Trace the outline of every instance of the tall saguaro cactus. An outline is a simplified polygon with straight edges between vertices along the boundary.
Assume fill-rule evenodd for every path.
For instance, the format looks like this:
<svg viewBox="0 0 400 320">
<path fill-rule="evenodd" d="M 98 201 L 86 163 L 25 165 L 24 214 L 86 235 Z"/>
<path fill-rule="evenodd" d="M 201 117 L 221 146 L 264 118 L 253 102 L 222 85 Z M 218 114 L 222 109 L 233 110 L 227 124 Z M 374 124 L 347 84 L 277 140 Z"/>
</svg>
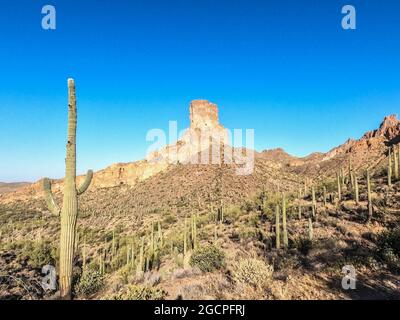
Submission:
<svg viewBox="0 0 400 320">
<path fill-rule="evenodd" d="M 396 154 L 396 150 L 395 146 L 393 146 L 393 150 L 394 164 L 394 175 L 396 182 L 399 178 L 399 160 L 397 152 Z M 400 146 L 399 147 L 400 149 Z"/>
<path fill-rule="evenodd" d="M 288 238 L 287 225 L 286 206 L 286 200 L 284 192 L 282 195 L 282 219 L 283 237 L 283 244 L 285 249 L 289 248 L 288 247 Z"/>
<path fill-rule="evenodd" d="M 60 248 L 60 269 L 59 273 L 60 283 L 60 296 L 64 299 L 71 299 L 72 274 L 75 236 L 78 211 L 78 196 L 86 191 L 90 184 L 94 173 L 89 169 L 85 180 L 80 187 L 76 187 L 76 139 L 77 117 L 75 86 L 73 79 L 68 79 L 68 91 L 69 95 L 68 112 L 68 132 L 66 150 L 66 167 L 63 194 L 63 205 L 61 210 L 57 205 L 51 191 L 51 181 L 47 178 L 43 179 L 43 186 L 45 199 L 49 209 L 53 214 L 60 215 L 61 221 Z"/>
</svg>

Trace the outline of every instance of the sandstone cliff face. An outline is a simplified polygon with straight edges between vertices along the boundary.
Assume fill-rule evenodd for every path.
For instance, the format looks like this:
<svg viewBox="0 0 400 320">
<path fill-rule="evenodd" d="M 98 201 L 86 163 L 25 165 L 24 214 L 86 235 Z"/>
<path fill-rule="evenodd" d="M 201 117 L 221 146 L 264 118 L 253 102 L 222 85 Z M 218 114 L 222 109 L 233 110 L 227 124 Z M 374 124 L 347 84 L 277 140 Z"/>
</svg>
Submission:
<svg viewBox="0 0 400 320">
<path fill-rule="evenodd" d="M 225 145 L 229 145 L 227 130 L 219 123 L 217 106 L 205 100 L 194 100 L 190 105 L 190 127 L 184 133 L 179 141 L 175 144 L 169 145 L 158 151 L 152 153 L 147 157 L 148 163 L 154 163 L 175 164 L 179 163 L 184 164 L 197 164 L 202 163 L 204 164 L 215 163 L 209 159 L 215 157 L 215 162 L 220 161 L 219 156 L 221 152 L 220 148 L 221 144 Z"/>
</svg>

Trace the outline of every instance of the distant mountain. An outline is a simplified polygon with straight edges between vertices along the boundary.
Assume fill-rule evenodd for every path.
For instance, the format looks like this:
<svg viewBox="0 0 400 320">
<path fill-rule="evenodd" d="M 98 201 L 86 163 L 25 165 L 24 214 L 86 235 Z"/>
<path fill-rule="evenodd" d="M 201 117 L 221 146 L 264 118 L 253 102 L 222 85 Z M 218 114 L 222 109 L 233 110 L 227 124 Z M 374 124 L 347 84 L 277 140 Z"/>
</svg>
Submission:
<svg viewBox="0 0 400 320">
<path fill-rule="evenodd" d="M 22 187 L 29 185 L 30 183 L 25 182 L 13 183 L 6 183 L 0 182 L 0 194 L 3 194 L 8 192 L 12 192 L 17 190 L 21 188 Z"/>
</svg>

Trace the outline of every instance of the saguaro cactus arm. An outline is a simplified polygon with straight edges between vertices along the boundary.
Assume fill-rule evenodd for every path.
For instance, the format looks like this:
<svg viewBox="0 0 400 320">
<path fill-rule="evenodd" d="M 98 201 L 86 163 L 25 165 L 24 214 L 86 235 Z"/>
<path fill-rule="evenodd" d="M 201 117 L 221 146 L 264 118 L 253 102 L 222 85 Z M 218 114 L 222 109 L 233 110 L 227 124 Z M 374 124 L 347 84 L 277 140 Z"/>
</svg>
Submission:
<svg viewBox="0 0 400 320">
<path fill-rule="evenodd" d="M 93 177 L 93 172 L 92 170 L 88 170 L 86 177 L 84 181 L 77 189 L 77 194 L 80 195 L 86 191 L 90 185 Z"/>
<path fill-rule="evenodd" d="M 51 213 L 52 213 L 55 215 L 60 215 L 61 210 L 60 209 L 56 203 L 53 196 L 51 189 L 51 181 L 47 178 L 46 177 L 43 181 L 43 188 L 45 199 L 45 201 Z"/>
</svg>

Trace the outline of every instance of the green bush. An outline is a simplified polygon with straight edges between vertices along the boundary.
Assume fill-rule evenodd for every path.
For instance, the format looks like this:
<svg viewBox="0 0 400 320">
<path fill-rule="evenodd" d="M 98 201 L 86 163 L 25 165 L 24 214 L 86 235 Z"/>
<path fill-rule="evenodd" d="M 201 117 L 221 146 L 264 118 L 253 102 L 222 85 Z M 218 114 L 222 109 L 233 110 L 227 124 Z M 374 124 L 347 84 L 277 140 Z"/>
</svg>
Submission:
<svg viewBox="0 0 400 320">
<path fill-rule="evenodd" d="M 209 245 L 204 247 L 201 247 L 193 252 L 190 259 L 190 265 L 193 267 L 198 267 L 201 271 L 206 272 L 210 272 L 223 267 L 224 266 L 225 256 L 224 252 L 214 245 Z"/>
<path fill-rule="evenodd" d="M 52 246 L 49 242 L 43 241 L 38 242 L 30 244 L 26 246 L 23 250 L 25 255 L 29 256 L 29 264 L 36 268 L 41 268 L 46 265 L 54 265 L 56 258 L 57 253 L 56 252 L 56 248 Z"/>
<path fill-rule="evenodd" d="M 249 259 L 241 259 L 233 265 L 232 272 L 232 277 L 234 281 L 240 283 L 249 285 L 258 288 L 262 288 L 266 285 L 268 281 L 272 279 L 273 271 L 273 267 L 267 264 L 263 261 L 256 259 L 253 258 Z"/>
<path fill-rule="evenodd" d="M 378 250 L 378 254 L 383 261 L 387 264 L 389 268 L 394 270 L 398 272 L 400 271 L 400 227 L 389 231 L 385 231 L 378 235 L 377 244 Z"/>
<path fill-rule="evenodd" d="M 400 227 L 398 227 L 398 228 L 380 233 L 377 240 L 377 245 L 379 249 L 385 249 L 389 248 L 392 249 L 395 254 L 400 255 Z"/>
<path fill-rule="evenodd" d="M 307 255 L 312 248 L 313 246 L 313 241 L 307 238 L 298 238 L 300 239 L 296 239 L 294 244 L 298 251 L 304 255 Z"/>
<path fill-rule="evenodd" d="M 115 294 L 110 295 L 105 298 L 107 300 L 164 300 L 166 295 L 166 294 L 163 290 L 155 288 L 142 285 L 129 285 L 123 290 Z"/>
<path fill-rule="evenodd" d="M 103 287 L 104 283 L 104 279 L 103 275 L 99 272 L 94 270 L 88 270 L 83 272 L 83 273 L 79 281 L 75 287 L 75 292 L 80 296 L 88 296 L 97 292 Z"/>
</svg>

